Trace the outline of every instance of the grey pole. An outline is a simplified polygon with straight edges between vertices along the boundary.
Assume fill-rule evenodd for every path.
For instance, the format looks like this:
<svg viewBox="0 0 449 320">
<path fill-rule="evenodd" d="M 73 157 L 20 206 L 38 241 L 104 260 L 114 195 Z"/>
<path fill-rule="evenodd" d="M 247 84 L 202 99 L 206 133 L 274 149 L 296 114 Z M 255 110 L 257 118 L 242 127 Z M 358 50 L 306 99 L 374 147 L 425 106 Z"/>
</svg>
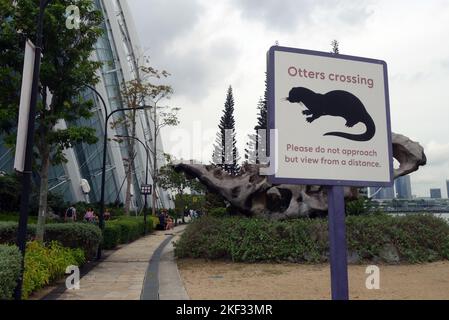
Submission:
<svg viewBox="0 0 449 320">
<path fill-rule="evenodd" d="M 115 135 L 116 137 L 121 138 L 128 138 L 136 140 L 140 143 L 141 143 L 144 148 L 146 152 L 146 159 L 145 178 L 145 184 L 148 185 L 148 172 L 149 154 L 149 150 L 147 146 L 138 138 L 137 137 L 129 136 Z M 144 196 L 144 216 L 145 234 L 147 231 L 147 193 L 145 193 Z"/>
<path fill-rule="evenodd" d="M 42 48 L 43 20 L 45 9 L 50 0 L 40 0 L 39 13 L 37 24 L 35 56 L 31 96 L 28 123 L 24 170 L 22 176 L 22 184 L 19 221 L 18 225 L 17 240 L 17 244 L 22 255 L 22 265 L 21 269 L 15 290 L 14 295 L 15 300 L 21 300 L 23 279 L 24 265 L 26 246 L 26 239 L 28 218 L 29 202 L 31 191 L 31 182 L 32 168 L 33 152 L 36 109 L 39 92 L 39 87 L 40 69 Z"/>
<path fill-rule="evenodd" d="M 107 143 L 108 123 L 109 119 L 114 113 L 123 111 L 121 112 L 129 111 L 133 109 L 137 110 L 141 110 L 151 108 L 151 106 L 142 106 L 134 108 L 121 108 L 114 110 L 110 113 L 106 115 L 104 126 L 103 147 L 103 164 L 102 168 L 101 191 L 100 203 L 99 222 L 99 226 L 102 231 L 104 230 L 104 203 L 105 183 L 106 159 Z M 101 246 L 99 246 L 97 254 L 97 259 L 101 259 Z"/>
</svg>

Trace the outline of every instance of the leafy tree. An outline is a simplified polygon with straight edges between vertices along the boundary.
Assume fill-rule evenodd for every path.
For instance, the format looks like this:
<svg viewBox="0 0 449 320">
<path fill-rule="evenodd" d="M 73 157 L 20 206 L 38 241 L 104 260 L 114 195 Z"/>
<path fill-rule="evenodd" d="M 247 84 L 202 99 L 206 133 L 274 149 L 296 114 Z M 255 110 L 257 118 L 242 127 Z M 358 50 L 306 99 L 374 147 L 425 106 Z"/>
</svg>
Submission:
<svg viewBox="0 0 449 320">
<path fill-rule="evenodd" d="M 173 169 L 173 164 L 169 155 L 166 155 L 167 164 L 160 168 L 158 178 L 160 186 L 165 189 L 176 193 L 176 199 L 178 199 L 177 203 L 182 205 L 176 206 L 183 209 L 186 205 L 181 203 L 184 199 L 185 192 L 189 190 L 197 192 L 204 192 L 204 187 L 198 180 L 194 179 L 188 179 L 184 172 L 179 172 Z"/>
<path fill-rule="evenodd" d="M 49 166 L 66 161 L 62 151 L 78 143 L 95 143 L 97 139 L 94 128 L 79 126 L 70 126 L 65 129 L 56 129 L 57 122 L 62 119 L 69 123 L 78 119 L 91 117 L 92 101 L 85 101 L 79 94 L 85 84 L 94 85 L 98 80 L 95 72 L 101 64 L 90 59 L 94 45 L 101 33 L 102 13 L 94 8 L 92 0 L 79 0 L 75 3 L 79 8 L 81 17 L 79 29 L 66 27 L 66 9 L 70 2 L 62 0 L 52 0 L 46 9 L 44 17 L 43 50 L 39 91 L 40 99 L 37 108 L 35 139 L 36 164 L 40 177 L 40 182 L 38 222 L 36 234 L 38 241 L 43 239 L 45 219 L 47 213 L 48 179 Z M 20 88 L 20 79 L 22 71 L 25 37 L 35 40 L 36 23 L 39 7 L 35 0 L 24 0 L 18 1 L 0 0 L 1 23 L 0 34 L 1 43 L 0 58 L 0 91 L 0 131 L 7 135 L 5 140 L 11 148 L 15 142 L 14 129 L 17 123 Z"/>
<path fill-rule="evenodd" d="M 234 101 L 232 87 L 229 86 L 222 116 L 219 125 L 219 130 L 217 134 L 212 157 L 212 162 L 216 165 L 220 167 L 225 171 L 232 175 L 236 175 L 239 171 L 239 167 L 238 163 L 239 159 L 238 152 L 236 145 L 236 138 L 234 114 Z M 230 134 L 229 138 L 232 140 L 226 144 L 226 129 Z"/>
<path fill-rule="evenodd" d="M 4 211 L 9 212 L 18 211 L 20 203 L 20 183 L 18 178 L 15 174 L 7 175 L 0 175 L 0 211 Z"/>
<path fill-rule="evenodd" d="M 184 215 L 184 211 L 187 207 L 187 209 L 191 209 L 199 211 L 203 211 L 205 207 L 205 197 L 204 195 L 182 194 L 177 194 L 174 200 L 176 211 L 178 212 L 177 217 L 181 216 L 182 218 L 183 223 L 185 223 Z"/>
<path fill-rule="evenodd" d="M 208 212 L 209 211 L 215 208 L 227 208 L 226 201 L 221 195 L 211 192 L 207 190 L 206 189 L 205 196 L 205 208 Z"/>
<path fill-rule="evenodd" d="M 130 115 L 126 118 L 117 121 L 114 125 L 123 124 L 130 132 L 130 136 L 135 137 L 136 133 L 136 110 L 131 110 L 139 106 L 147 106 L 149 107 L 145 112 L 151 123 L 151 142 L 148 146 L 151 155 L 153 168 L 151 174 L 153 183 L 152 202 L 152 214 L 155 215 L 156 211 L 156 191 L 158 183 L 158 160 L 163 159 L 162 150 L 157 149 L 157 142 L 160 136 L 160 132 L 163 127 L 170 126 L 177 126 L 179 122 L 177 114 L 180 108 L 166 105 L 161 105 L 162 101 L 171 97 L 174 89 L 169 85 L 159 83 L 161 80 L 166 78 L 171 75 L 165 70 L 157 70 L 149 66 L 140 66 L 138 69 L 138 74 L 136 79 L 126 82 L 123 86 L 122 93 L 123 99 L 127 106 L 131 111 Z M 128 213 L 130 204 L 130 187 L 132 183 L 131 175 L 134 161 L 130 161 L 128 168 L 128 175 L 129 179 L 127 183 L 128 187 L 124 210 Z M 128 141 L 130 159 L 133 159 L 135 139 L 129 138 Z"/>
<path fill-rule="evenodd" d="M 132 138 L 136 136 L 136 118 L 137 110 L 134 108 L 144 105 L 145 97 L 139 80 L 131 80 L 123 84 L 121 92 L 126 107 L 131 110 L 113 123 L 113 127 L 121 125 L 128 129 L 130 132 L 129 134 L 131 138 L 126 138 L 128 153 L 129 157 L 123 160 L 125 161 L 127 167 L 126 172 L 126 192 L 124 208 L 125 210 L 125 215 L 129 215 L 129 213 L 131 202 L 131 188 L 133 184 L 134 160 L 136 155 L 135 152 L 135 146 L 136 140 Z M 122 142 L 123 140 L 119 138 L 118 142 Z"/>
<path fill-rule="evenodd" d="M 203 192 L 204 188 L 202 184 L 196 179 L 191 179 L 187 178 L 184 172 L 179 172 L 174 169 L 171 160 L 166 165 L 160 168 L 158 180 L 159 180 L 159 185 L 166 190 L 170 190 L 177 193 L 182 195 L 187 190 L 198 192 Z"/>
<path fill-rule="evenodd" d="M 376 202 L 372 201 L 373 200 L 368 197 L 361 197 L 359 198 L 351 201 L 347 201 L 345 205 L 346 209 L 346 214 L 349 215 L 363 215 L 376 214 L 380 214 L 382 213 L 378 206 Z"/>
</svg>

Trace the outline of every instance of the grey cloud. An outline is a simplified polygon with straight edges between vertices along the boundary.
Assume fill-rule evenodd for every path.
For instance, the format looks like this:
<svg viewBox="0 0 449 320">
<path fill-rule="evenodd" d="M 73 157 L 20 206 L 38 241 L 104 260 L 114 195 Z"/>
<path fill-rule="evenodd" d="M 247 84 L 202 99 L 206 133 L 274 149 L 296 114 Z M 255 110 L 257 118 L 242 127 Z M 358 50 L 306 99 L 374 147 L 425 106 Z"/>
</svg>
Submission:
<svg viewBox="0 0 449 320">
<path fill-rule="evenodd" d="M 417 82 L 427 80 L 425 79 L 429 77 L 429 74 L 424 72 L 418 71 L 419 72 L 415 72 L 403 73 L 404 72 L 392 74 L 390 77 L 392 81 L 402 82 L 415 83 Z"/>
<path fill-rule="evenodd" d="M 448 59 L 441 61 L 441 66 L 445 69 L 449 69 L 449 59 Z"/>
<path fill-rule="evenodd" d="M 449 152 L 449 143 L 441 143 L 431 142 L 426 145 L 425 150 L 425 151 L 430 163 L 433 165 L 437 165 L 448 164 L 449 162 L 448 156 Z M 449 170 L 449 165 L 445 167 Z"/>
<path fill-rule="evenodd" d="M 321 1 L 304 0 L 300 1 L 296 0 L 287 0 L 282 2 L 274 0 L 233 0 L 234 4 L 241 9 L 242 16 L 247 18 L 261 21 L 268 26 L 278 29 L 288 29 L 296 26 L 300 22 L 307 22 L 309 18 L 314 6 Z"/>
<path fill-rule="evenodd" d="M 234 40 L 227 38 L 218 38 L 220 39 L 215 39 L 210 45 L 209 53 L 211 57 L 222 60 L 226 60 L 230 58 L 232 58 L 238 55 L 239 51 L 239 49 L 234 44 Z"/>
<path fill-rule="evenodd" d="M 192 32 L 204 13 L 204 9 L 198 0 L 189 1 L 181 0 L 133 0 L 129 2 L 134 15 L 142 47 L 149 50 L 145 53 L 150 57 L 150 64 L 160 69 L 165 69 L 172 74 L 169 80 L 174 89 L 176 95 L 182 95 L 193 101 L 197 102 L 204 97 L 205 88 L 224 75 L 225 71 L 238 54 L 238 50 L 231 40 L 226 38 L 216 39 L 209 43 L 203 43 L 197 38 L 198 43 L 192 43 L 187 47 L 180 51 L 176 41 L 181 40 Z M 174 48 L 179 50 L 172 50 Z"/>
<path fill-rule="evenodd" d="M 149 50 L 149 54 L 151 58 L 156 58 L 162 55 L 165 49 L 177 38 L 182 36 L 191 31 L 198 21 L 203 9 L 198 0 L 185 1 L 185 0 L 133 0 L 128 2 L 132 11 L 140 38 L 142 47 Z"/>
<path fill-rule="evenodd" d="M 229 74 L 229 69 L 231 69 L 239 54 L 239 49 L 232 43 L 226 39 L 218 39 L 206 46 L 198 46 L 188 49 L 181 54 L 177 54 L 168 52 L 169 59 L 162 59 L 161 63 L 167 65 L 167 67 L 172 74 L 171 81 L 176 95 L 181 95 L 193 102 L 198 102 L 206 96 L 207 92 L 207 88 L 213 87 L 214 84 L 220 81 Z"/>
<path fill-rule="evenodd" d="M 351 2 L 338 0 L 286 0 L 282 1 L 274 0 L 232 0 L 234 4 L 240 8 L 242 16 L 250 19 L 262 21 L 267 27 L 273 29 L 294 31 L 298 25 L 306 25 L 312 23 L 321 23 L 313 19 L 315 14 L 325 14 L 329 17 L 326 22 L 331 21 L 335 21 L 342 24 L 355 25 L 363 23 L 373 12 L 368 9 L 367 5 L 372 0 L 363 0 L 355 2 Z"/>
<path fill-rule="evenodd" d="M 346 3 L 346 5 L 339 5 L 339 9 L 338 20 L 345 24 L 350 25 L 357 25 L 364 24 L 367 18 L 372 15 L 374 11 L 366 6 L 366 2 L 362 1 L 358 1 L 354 2 L 351 2 L 351 4 Z"/>
</svg>

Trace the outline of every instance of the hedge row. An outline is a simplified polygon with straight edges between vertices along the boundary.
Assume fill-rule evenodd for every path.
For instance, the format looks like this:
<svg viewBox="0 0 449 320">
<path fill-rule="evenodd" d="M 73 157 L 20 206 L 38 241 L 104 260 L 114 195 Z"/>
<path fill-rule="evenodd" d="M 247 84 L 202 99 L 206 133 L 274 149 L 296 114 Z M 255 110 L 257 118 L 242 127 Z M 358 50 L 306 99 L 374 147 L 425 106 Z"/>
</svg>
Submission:
<svg viewBox="0 0 449 320">
<path fill-rule="evenodd" d="M 19 220 L 19 214 L 17 213 L 11 213 L 1 212 L 0 215 L 0 221 L 13 221 L 18 222 Z M 37 216 L 29 216 L 28 219 L 28 223 L 36 223 L 37 221 Z"/>
<path fill-rule="evenodd" d="M 44 240 L 45 242 L 56 241 L 60 242 L 63 246 L 71 248 L 80 248 L 84 251 L 86 258 L 90 260 L 95 257 L 99 244 L 102 238 L 100 229 L 95 225 L 87 223 L 58 223 L 54 224 L 46 224 Z M 0 222 L 0 243 L 5 244 L 14 244 L 16 241 L 18 223 L 14 222 Z M 37 226 L 29 223 L 27 231 L 27 240 L 29 241 L 34 238 Z"/>
<path fill-rule="evenodd" d="M 28 298 L 29 294 L 49 284 L 65 275 L 66 269 L 68 266 L 73 265 L 80 267 L 85 263 L 85 257 L 84 252 L 81 248 L 74 249 L 61 246 L 58 242 L 54 241 L 51 242 L 46 246 L 36 241 L 27 243 L 24 276 L 22 291 L 22 296 L 24 299 Z"/>
<path fill-rule="evenodd" d="M 46 246 L 36 241 L 27 243 L 25 262 L 25 267 L 23 277 L 22 298 L 27 299 L 31 293 L 58 279 L 64 275 L 67 267 L 71 265 L 82 266 L 85 262 L 85 257 L 82 249 L 74 249 L 63 247 L 57 241 L 52 241 Z M 21 267 L 21 262 L 22 258 L 20 252 L 16 246 L 0 245 L 0 299 L 11 299 L 15 288 Z"/>
<path fill-rule="evenodd" d="M 102 243 L 104 249 L 112 249 L 119 244 L 123 244 L 128 243 L 137 239 L 145 234 L 144 232 L 145 228 L 143 217 L 121 217 L 114 220 L 106 221 L 105 226 L 103 237 L 103 245 Z M 147 233 L 151 233 L 154 228 L 154 221 L 152 217 L 148 215 L 147 220 Z"/>
<path fill-rule="evenodd" d="M 13 294 L 14 289 L 16 286 L 18 277 L 21 269 L 21 265 L 22 257 L 20 252 L 16 246 L 0 245 L 0 300 L 11 299 Z"/>
<path fill-rule="evenodd" d="M 327 219 L 299 219 L 287 221 L 274 221 L 262 219 L 235 217 L 218 218 L 212 217 L 203 217 L 189 225 L 175 246 L 176 257 L 185 258 L 227 259 L 245 262 L 268 261 L 284 261 L 314 263 L 320 263 L 328 261 L 329 249 Z M 403 262 L 408 263 L 414 263 L 440 260 L 449 258 L 449 226 L 443 219 L 428 215 L 409 215 L 401 217 L 383 215 L 351 216 L 346 218 L 347 238 L 349 255 L 353 263 L 372 261 L 391 263 Z"/>
</svg>

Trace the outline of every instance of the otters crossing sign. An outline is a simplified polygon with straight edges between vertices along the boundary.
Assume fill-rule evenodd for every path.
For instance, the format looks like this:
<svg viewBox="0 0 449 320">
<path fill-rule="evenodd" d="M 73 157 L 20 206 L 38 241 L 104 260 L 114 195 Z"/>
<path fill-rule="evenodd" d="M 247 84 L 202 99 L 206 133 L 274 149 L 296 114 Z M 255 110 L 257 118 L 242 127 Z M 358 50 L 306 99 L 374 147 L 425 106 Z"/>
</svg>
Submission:
<svg viewBox="0 0 449 320">
<path fill-rule="evenodd" d="M 271 142 L 270 162 L 275 174 L 269 177 L 273 183 L 285 183 L 358 186 L 387 186 L 392 184 L 393 170 L 387 75 L 387 67 L 384 61 L 338 54 L 274 46 L 268 51 L 268 78 L 269 96 L 268 119 L 270 129 L 275 129 L 275 141 Z"/>
<path fill-rule="evenodd" d="M 378 60 L 306 50 L 274 46 L 268 51 L 268 120 L 269 128 L 274 131 L 274 139 L 270 132 L 270 169 L 273 174 L 268 177 L 272 183 L 327 185 L 331 286 L 332 299 L 344 300 L 349 299 L 345 218 L 344 186 L 391 186 L 393 179 L 393 166 L 386 62 Z"/>
</svg>

